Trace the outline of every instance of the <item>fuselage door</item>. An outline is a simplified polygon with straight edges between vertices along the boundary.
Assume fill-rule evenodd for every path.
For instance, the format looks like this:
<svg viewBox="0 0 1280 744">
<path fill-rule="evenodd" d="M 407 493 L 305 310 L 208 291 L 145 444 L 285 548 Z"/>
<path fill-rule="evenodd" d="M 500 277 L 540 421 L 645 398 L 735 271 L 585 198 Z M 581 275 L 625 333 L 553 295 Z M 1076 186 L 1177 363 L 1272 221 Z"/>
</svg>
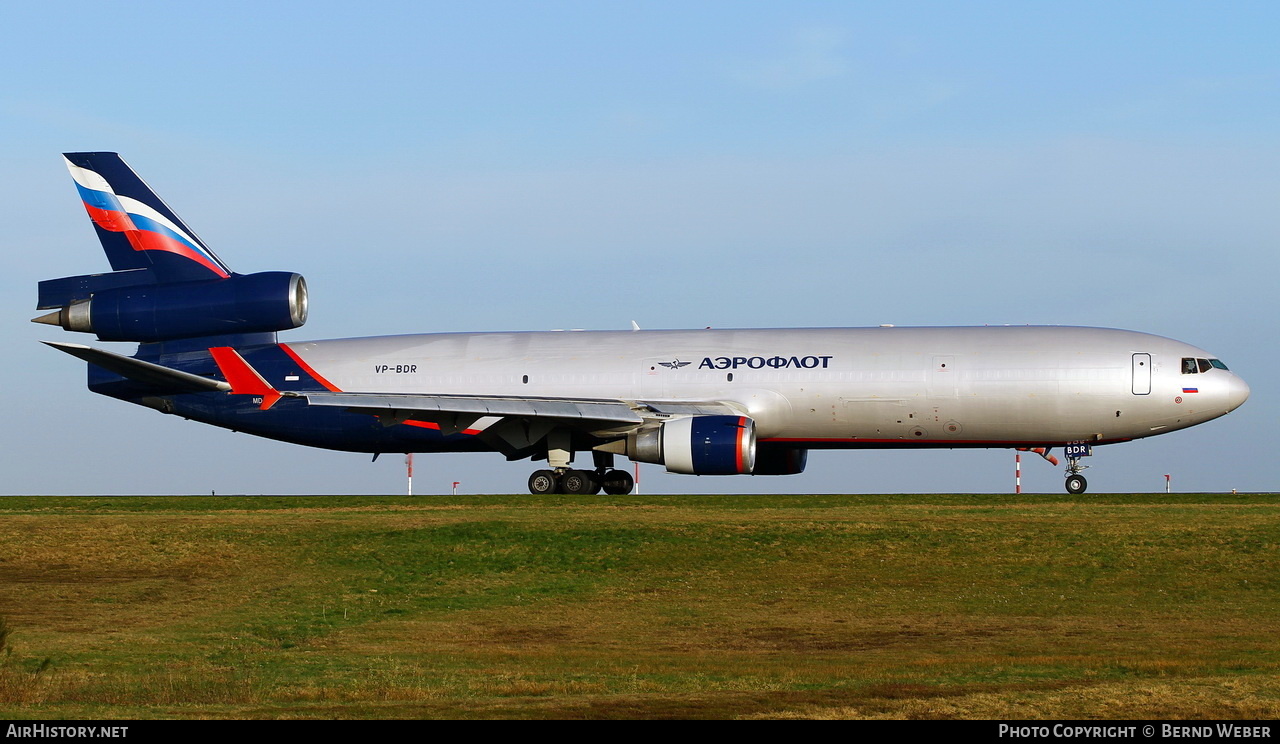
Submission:
<svg viewBox="0 0 1280 744">
<path fill-rule="evenodd" d="M 1151 371 L 1151 355 L 1147 353 L 1133 353 L 1132 358 L 1132 393 L 1136 395 L 1146 395 L 1151 393 L 1152 376 Z"/>
</svg>

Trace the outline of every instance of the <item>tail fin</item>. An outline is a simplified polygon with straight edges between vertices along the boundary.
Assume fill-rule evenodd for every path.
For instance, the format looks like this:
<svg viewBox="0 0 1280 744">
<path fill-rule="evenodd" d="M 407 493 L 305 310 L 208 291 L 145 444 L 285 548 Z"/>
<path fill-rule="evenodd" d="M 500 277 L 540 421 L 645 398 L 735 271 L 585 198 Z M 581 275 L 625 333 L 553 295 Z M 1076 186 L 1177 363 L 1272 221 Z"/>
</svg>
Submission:
<svg viewBox="0 0 1280 744">
<path fill-rule="evenodd" d="M 113 270 L 120 271 L 143 269 L 150 272 L 156 284 L 229 278 L 231 271 L 138 176 L 116 153 L 106 152 L 64 153 L 64 158 Z"/>
<path fill-rule="evenodd" d="M 268 333 L 299 327 L 305 322 L 308 304 L 305 280 L 297 273 L 272 271 L 244 275 L 232 273 L 115 153 L 65 153 L 65 160 L 114 272 L 66 277 L 39 282 L 37 309 L 55 311 L 32 320 L 73 331 L 94 333 L 103 341 L 169 342 L 183 339 Z"/>
</svg>

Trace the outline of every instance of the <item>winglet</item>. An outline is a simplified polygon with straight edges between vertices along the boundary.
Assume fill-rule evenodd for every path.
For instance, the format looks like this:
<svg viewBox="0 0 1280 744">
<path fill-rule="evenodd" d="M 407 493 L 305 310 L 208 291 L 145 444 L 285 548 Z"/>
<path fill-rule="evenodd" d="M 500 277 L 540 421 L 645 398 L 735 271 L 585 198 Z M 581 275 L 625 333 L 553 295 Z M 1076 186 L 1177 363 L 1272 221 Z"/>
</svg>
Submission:
<svg viewBox="0 0 1280 744">
<path fill-rule="evenodd" d="M 283 394 L 274 388 L 231 347 L 214 347 L 209 350 L 219 370 L 231 387 L 230 393 L 240 395 L 262 395 L 260 410 L 269 410 L 280 398 Z"/>
</svg>

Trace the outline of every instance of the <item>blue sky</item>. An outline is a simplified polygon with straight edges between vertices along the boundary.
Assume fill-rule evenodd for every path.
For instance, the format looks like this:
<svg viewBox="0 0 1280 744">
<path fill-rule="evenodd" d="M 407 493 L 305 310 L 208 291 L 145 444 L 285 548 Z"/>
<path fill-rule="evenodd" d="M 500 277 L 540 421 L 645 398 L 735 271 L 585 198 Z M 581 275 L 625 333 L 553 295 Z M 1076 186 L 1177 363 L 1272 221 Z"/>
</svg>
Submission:
<svg viewBox="0 0 1280 744">
<path fill-rule="evenodd" d="M 387 493 L 403 488 L 401 463 L 270 442 L 178 420 L 87 393 L 82 364 L 35 343 L 66 334 L 31 324 L 37 280 L 107 269 L 58 152 L 89 149 L 118 150 L 227 263 L 238 271 L 295 270 L 307 276 L 313 298 L 311 321 L 286 340 L 431 331 L 577 328 L 749 327 L 1057 323 L 1133 328 L 1208 348 L 1250 381 L 1254 396 L 1237 413 L 1195 429 L 1097 451 L 1089 474 L 1093 490 L 1159 490 L 1168 471 L 1182 490 L 1274 490 L 1276 281 L 1280 235 L 1280 58 L 1273 42 L 1280 11 L 1273 3 L 602 2 L 65 4 L 0 9 L 0 172 L 6 219 L 3 345 L 2 493 Z M 789 479 L 674 477 L 645 466 L 644 491 L 1001 491 L 1011 487 L 1011 452 L 814 453 L 807 474 Z M 462 454 L 417 458 L 419 491 L 523 491 L 529 465 Z M 1028 489 L 1060 491 L 1061 471 L 1038 461 L 1022 465 Z"/>
</svg>

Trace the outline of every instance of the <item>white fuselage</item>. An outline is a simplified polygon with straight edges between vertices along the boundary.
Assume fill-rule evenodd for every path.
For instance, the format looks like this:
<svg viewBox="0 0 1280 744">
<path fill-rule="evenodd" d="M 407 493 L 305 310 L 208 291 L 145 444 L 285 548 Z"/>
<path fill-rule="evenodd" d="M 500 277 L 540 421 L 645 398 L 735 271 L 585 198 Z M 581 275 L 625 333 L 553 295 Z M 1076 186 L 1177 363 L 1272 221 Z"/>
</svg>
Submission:
<svg viewBox="0 0 1280 744">
<path fill-rule="evenodd" d="M 725 401 L 755 419 L 759 440 L 822 447 L 997 446 L 1122 441 L 1185 428 L 1225 414 L 1241 404 L 1249 393 L 1244 381 L 1222 367 L 1184 375 L 1181 360 L 1212 357 L 1199 348 L 1155 335 L 1111 329 L 1048 326 L 944 327 L 686 331 L 459 333 L 391 336 L 292 343 L 288 346 L 336 391 L 595 398 L 635 401 Z"/>
</svg>

